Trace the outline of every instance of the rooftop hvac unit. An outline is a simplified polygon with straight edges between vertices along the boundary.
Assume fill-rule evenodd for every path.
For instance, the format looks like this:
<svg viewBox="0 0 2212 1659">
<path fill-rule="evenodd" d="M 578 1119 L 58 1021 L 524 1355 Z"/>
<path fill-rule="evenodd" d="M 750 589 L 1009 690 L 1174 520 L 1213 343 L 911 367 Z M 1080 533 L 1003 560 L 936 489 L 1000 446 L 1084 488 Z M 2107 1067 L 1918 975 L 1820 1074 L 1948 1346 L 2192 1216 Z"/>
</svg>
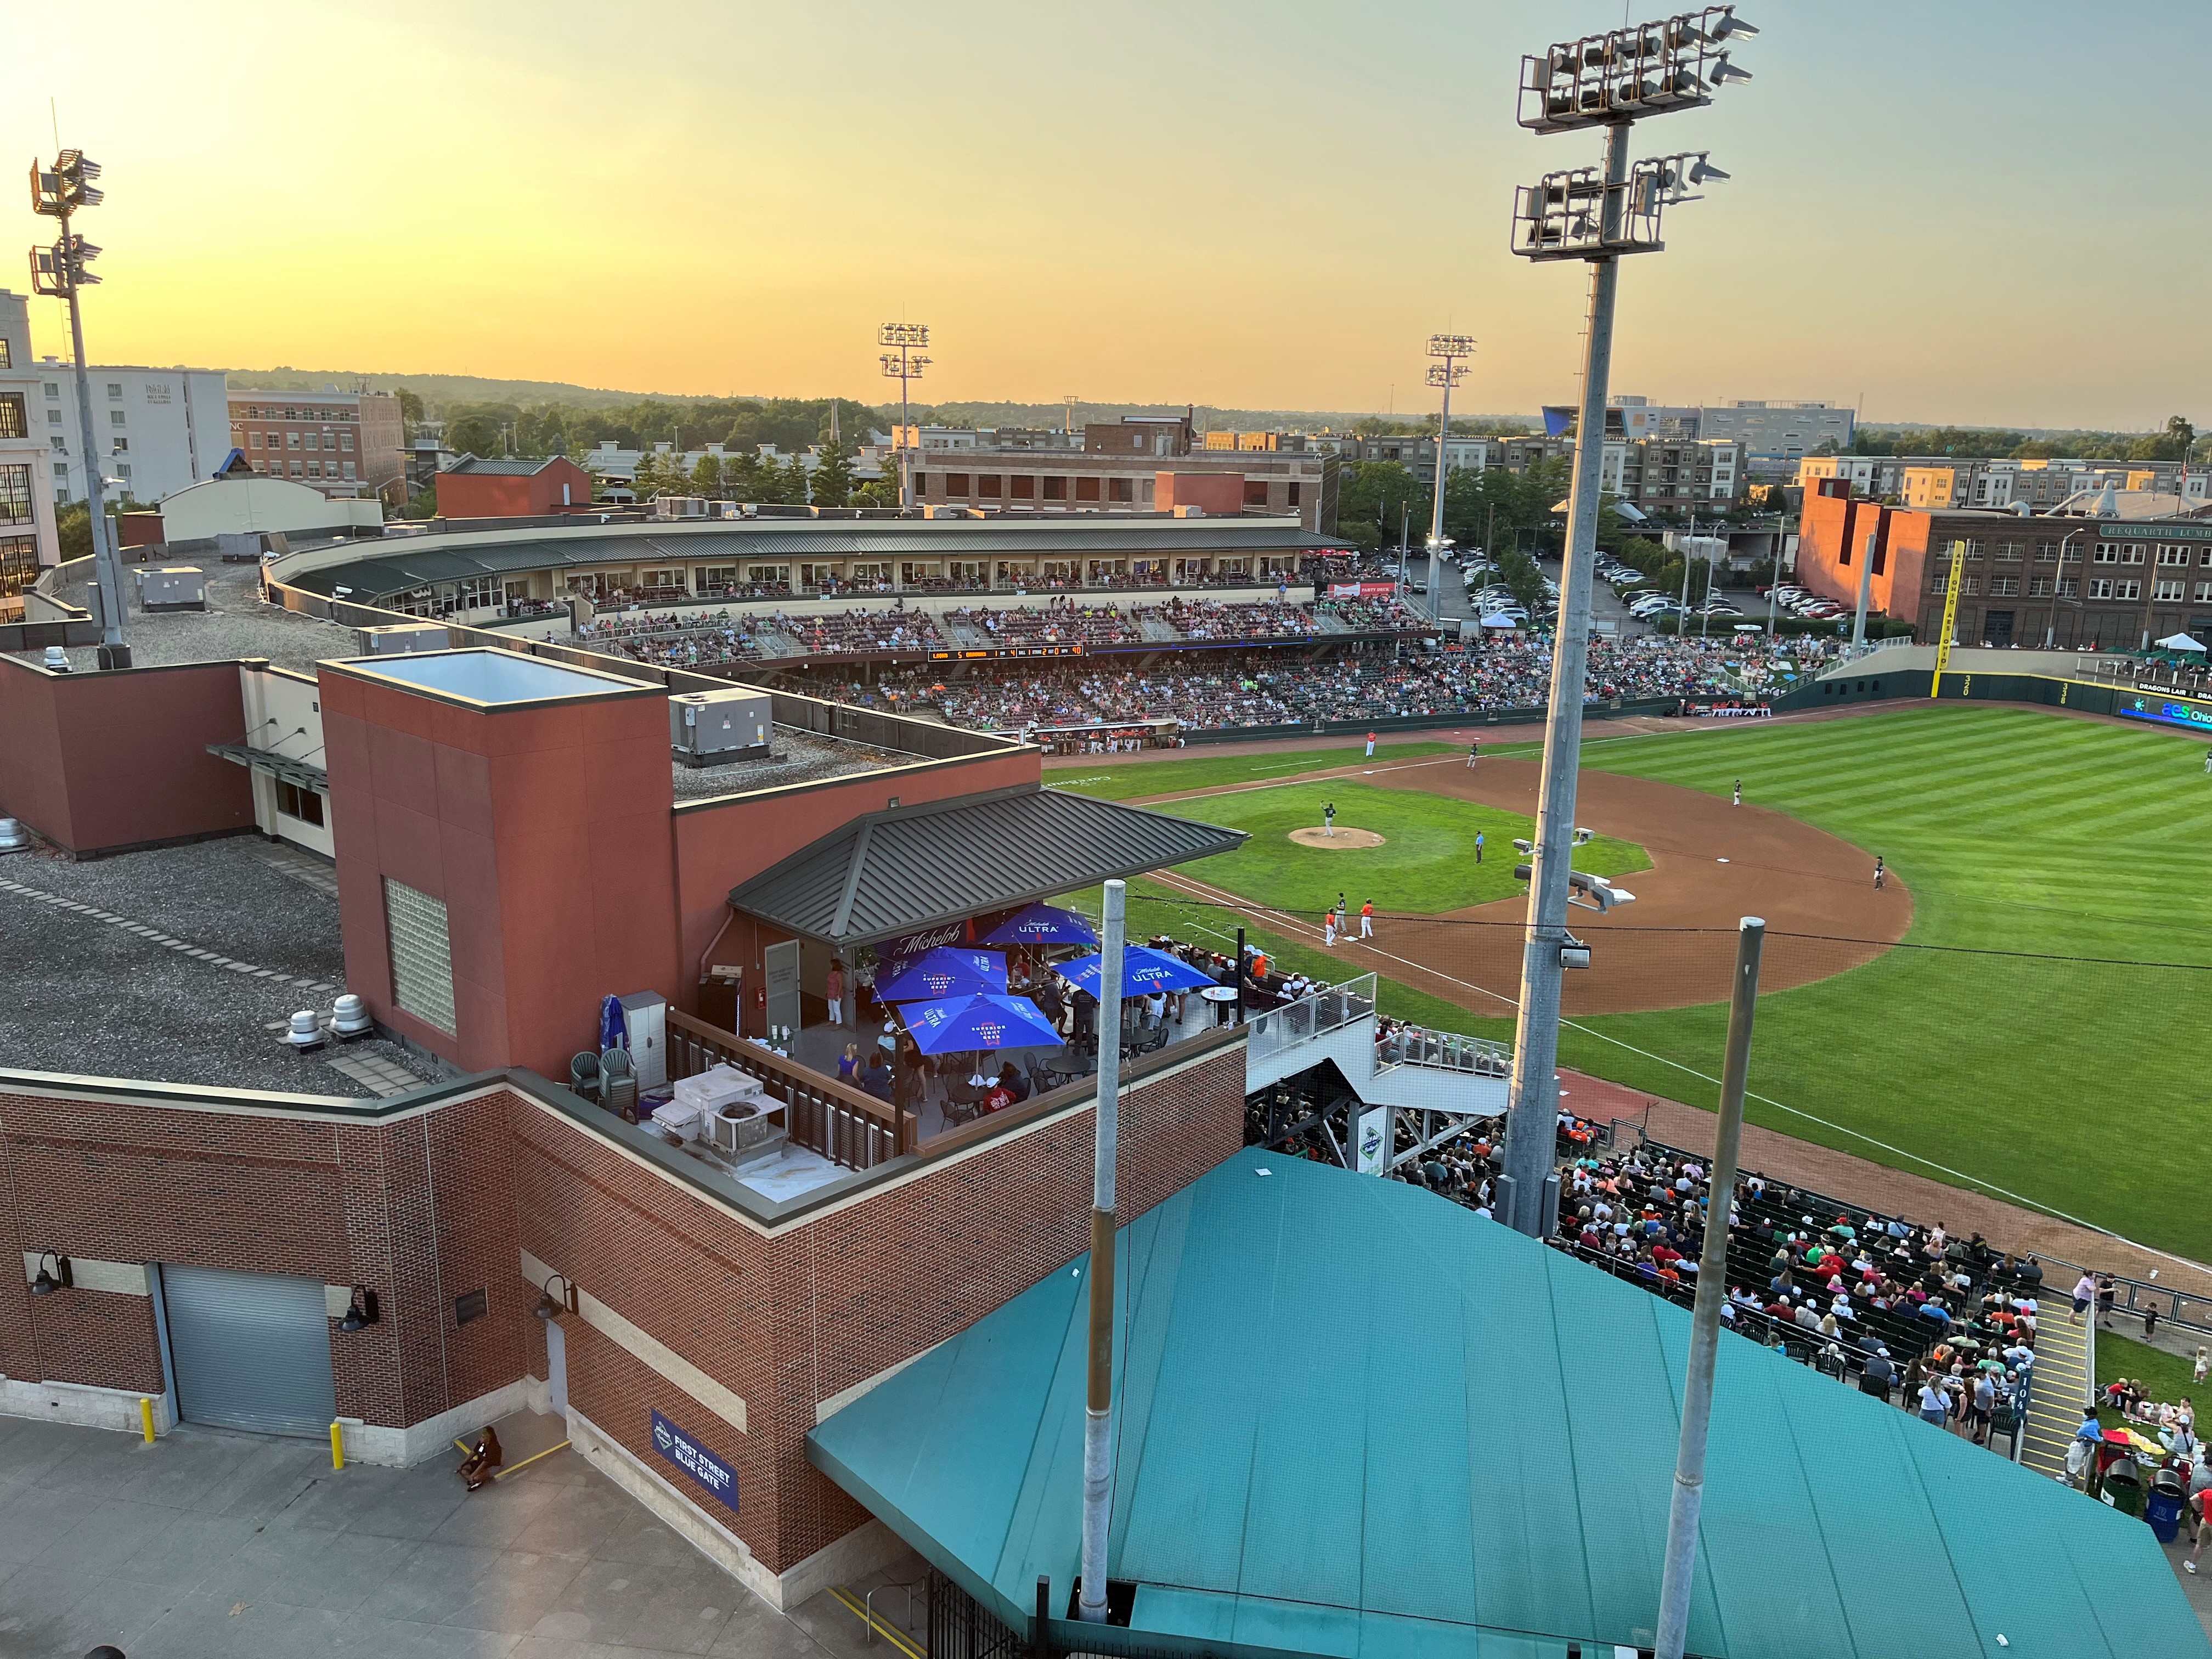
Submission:
<svg viewBox="0 0 2212 1659">
<path fill-rule="evenodd" d="M 772 750 L 772 700 L 767 693 L 742 690 L 672 696 L 669 700 L 672 750 L 678 763 L 696 768 L 769 757 Z"/>
<path fill-rule="evenodd" d="M 204 574 L 198 567 L 153 567 L 136 570 L 142 610 L 150 613 L 206 610 Z"/>
<path fill-rule="evenodd" d="M 438 623 L 421 623 L 365 628 L 359 630 L 363 654 L 374 655 L 442 651 L 448 647 L 449 635 L 446 625 Z"/>
</svg>

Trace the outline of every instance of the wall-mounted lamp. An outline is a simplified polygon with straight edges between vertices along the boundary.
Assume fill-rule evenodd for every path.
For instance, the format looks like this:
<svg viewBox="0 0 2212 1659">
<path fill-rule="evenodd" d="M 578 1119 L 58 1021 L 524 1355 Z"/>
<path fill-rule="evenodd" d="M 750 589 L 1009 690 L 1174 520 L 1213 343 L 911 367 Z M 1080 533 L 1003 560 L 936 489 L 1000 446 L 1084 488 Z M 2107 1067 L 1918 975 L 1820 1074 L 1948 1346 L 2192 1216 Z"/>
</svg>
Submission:
<svg viewBox="0 0 2212 1659">
<path fill-rule="evenodd" d="M 349 1309 L 339 1322 L 339 1330 L 348 1333 L 356 1332 L 380 1322 L 377 1292 L 360 1285 L 353 1286 Z"/>
<path fill-rule="evenodd" d="M 576 1313 L 580 1312 L 580 1294 L 574 1283 L 565 1275 L 556 1273 L 550 1276 L 543 1288 L 541 1297 L 532 1311 L 536 1317 L 550 1321 L 556 1319 L 563 1312 Z M 552 1287 L 556 1281 L 565 1288 L 557 1300 Z"/>
<path fill-rule="evenodd" d="M 49 1295 L 60 1289 L 73 1287 L 74 1279 L 70 1258 L 51 1249 L 41 1253 L 37 1271 L 29 1286 L 31 1293 L 37 1296 Z M 47 1265 L 48 1261 L 55 1264 L 51 1271 Z"/>
</svg>

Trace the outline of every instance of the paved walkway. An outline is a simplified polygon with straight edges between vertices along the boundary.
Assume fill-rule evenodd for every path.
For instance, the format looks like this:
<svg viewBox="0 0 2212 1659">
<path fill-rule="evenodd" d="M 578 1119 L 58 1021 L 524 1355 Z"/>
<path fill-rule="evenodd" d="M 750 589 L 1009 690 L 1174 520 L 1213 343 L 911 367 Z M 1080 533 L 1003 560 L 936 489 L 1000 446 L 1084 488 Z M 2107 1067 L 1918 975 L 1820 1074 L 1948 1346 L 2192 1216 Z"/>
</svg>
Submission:
<svg viewBox="0 0 2212 1659">
<path fill-rule="evenodd" d="M 134 1659 L 288 1659 L 310 1654 L 398 1659 L 638 1659 L 666 1653 L 744 1656 L 745 1659 L 896 1659 L 886 1639 L 866 1648 L 860 1619 L 830 1591 L 785 1617 L 752 1595 L 569 1449 L 520 1466 L 532 1452 L 564 1444 L 558 1419 L 523 1413 L 499 1425 L 511 1473 L 479 1493 L 466 1493 L 444 1456 L 406 1471 L 355 1466 L 335 1473 L 321 1443 L 182 1426 L 149 1448 L 133 1436 L 0 1417 L 0 1653 L 10 1659 L 76 1659 L 98 1643 L 114 1644 Z M 879 1616 L 900 1625 L 905 1596 L 878 1597 Z M 913 1578 L 921 1569 L 912 1559 L 884 1577 Z"/>
</svg>

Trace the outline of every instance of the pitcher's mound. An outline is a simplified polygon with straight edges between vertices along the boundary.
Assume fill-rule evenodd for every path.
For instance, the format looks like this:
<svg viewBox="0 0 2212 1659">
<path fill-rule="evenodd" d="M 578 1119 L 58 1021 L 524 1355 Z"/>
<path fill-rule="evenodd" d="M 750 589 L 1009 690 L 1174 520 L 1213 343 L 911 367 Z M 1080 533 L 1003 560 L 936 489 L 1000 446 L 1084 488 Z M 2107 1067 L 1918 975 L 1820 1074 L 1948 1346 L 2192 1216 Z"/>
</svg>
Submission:
<svg viewBox="0 0 2212 1659">
<path fill-rule="evenodd" d="M 1303 828 L 1291 832 L 1289 838 L 1294 844 L 1326 849 L 1348 850 L 1373 848 L 1383 844 L 1386 838 L 1372 831 L 1340 826 L 1331 834 L 1321 827 Z"/>
</svg>

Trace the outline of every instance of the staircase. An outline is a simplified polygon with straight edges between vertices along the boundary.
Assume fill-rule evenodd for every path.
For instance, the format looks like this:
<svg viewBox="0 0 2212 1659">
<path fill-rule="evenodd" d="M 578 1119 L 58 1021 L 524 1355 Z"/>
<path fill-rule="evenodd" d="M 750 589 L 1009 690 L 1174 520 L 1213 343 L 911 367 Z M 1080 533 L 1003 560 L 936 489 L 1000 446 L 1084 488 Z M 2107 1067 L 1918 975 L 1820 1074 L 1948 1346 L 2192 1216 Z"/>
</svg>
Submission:
<svg viewBox="0 0 2212 1659">
<path fill-rule="evenodd" d="M 2043 1474 L 2063 1480 L 2068 1447 L 2081 1420 L 2081 1407 L 2090 1400 L 2094 1362 L 2094 1306 L 2080 1326 L 2072 1322 L 2069 1297 L 2049 1294 L 2047 1286 L 2037 1328 L 2031 1402 L 2021 1462 Z"/>
</svg>

